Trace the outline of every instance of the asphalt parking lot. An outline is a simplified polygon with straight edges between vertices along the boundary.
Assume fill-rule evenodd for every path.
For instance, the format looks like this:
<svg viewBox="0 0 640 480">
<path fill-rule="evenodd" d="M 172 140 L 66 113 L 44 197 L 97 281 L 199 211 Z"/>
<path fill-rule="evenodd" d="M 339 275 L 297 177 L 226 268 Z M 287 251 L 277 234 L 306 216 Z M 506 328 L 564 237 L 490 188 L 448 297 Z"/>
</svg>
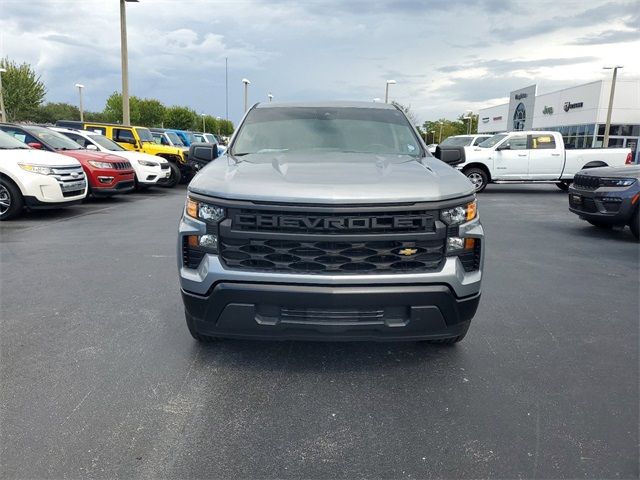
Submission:
<svg viewBox="0 0 640 480">
<path fill-rule="evenodd" d="M 638 385 L 639 249 L 629 231 L 600 232 L 568 212 L 566 195 L 552 186 L 490 186 L 479 197 L 480 215 L 488 235 L 483 298 L 468 337 L 455 348 L 419 344 L 250 342 L 226 341 L 203 347 L 191 339 L 184 323 L 176 270 L 175 233 L 184 198 L 184 187 L 92 202 L 56 212 L 36 213 L 0 225 L 1 375 L 1 474 L 3 478 L 160 477 L 193 478 L 480 478 L 638 478 Z"/>
</svg>

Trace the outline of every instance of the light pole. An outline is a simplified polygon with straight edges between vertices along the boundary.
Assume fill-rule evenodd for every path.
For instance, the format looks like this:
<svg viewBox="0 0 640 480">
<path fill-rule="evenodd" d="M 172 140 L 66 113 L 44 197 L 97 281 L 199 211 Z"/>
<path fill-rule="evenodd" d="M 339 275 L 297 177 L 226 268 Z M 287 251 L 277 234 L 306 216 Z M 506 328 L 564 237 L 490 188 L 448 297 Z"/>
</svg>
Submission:
<svg viewBox="0 0 640 480">
<path fill-rule="evenodd" d="M 203 113 L 201 113 L 202 121 L 203 133 L 206 133 L 205 118 L 205 114 Z"/>
<path fill-rule="evenodd" d="M 394 80 L 388 80 L 386 81 L 385 96 L 385 103 L 388 103 L 389 89 L 389 85 L 395 85 L 397 82 Z"/>
<path fill-rule="evenodd" d="M 130 120 L 129 96 L 128 75 L 128 55 L 127 38 L 126 15 L 126 2 L 137 2 L 140 0 L 120 0 L 120 16 L 121 38 L 121 53 L 122 75 L 122 121 L 123 125 L 130 125 Z"/>
<path fill-rule="evenodd" d="M 82 122 L 84 121 L 83 110 L 83 93 L 84 85 L 77 83 L 76 82 L 75 87 L 78 88 L 79 94 L 79 103 L 80 121 Z"/>
<path fill-rule="evenodd" d="M 274 98 L 273 94 L 269 93 L 268 96 L 268 101 L 271 102 L 272 102 L 273 98 Z"/>
<path fill-rule="evenodd" d="M 4 99 L 2 89 L 2 73 L 5 73 L 7 70 L 4 68 L 0 67 L 0 121 L 5 122 L 7 121 L 4 103 Z"/>
<path fill-rule="evenodd" d="M 248 86 L 252 83 L 247 79 L 245 78 L 241 80 L 244 85 L 244 111 L 245 113 L 248 109 Z"/>
<path fill-rule="evenodd" d="M 221 117 L 217 116 L 216 118 L 217 132 L 218 136 L 220 136 L 220 127 Z"/>
<path fill-rule="evenodd" d="M 444 121 L 439 121 L 440 125 L 439 138 L 438 143 L 442 142 L 441 141 L 443 126 Z"/>
<path fill-rule="evenodd" d="M 464 120 L 468 120 L 469 121 L 467 125 L 467 134 L 470 134 L 471 132 L 471 127 L 472 111 L 467 111 L 465 116 L 462 117 L 464 122 Z"/>
<path fill-rule="evenodd" d="M 433 130 L 429 132 L 432 134 L 432 143 L 435 143 L 435 131 Z"/>
<path fill-rule="evenodd" d="M 611 119 L 615 91 L 615 87 L 617 76 L 617 70 L 624 67 L 619 65 L 614 67 L 603 67 L 603 69 L 608 70 L 614 69 L 613 70 L 612 82 L 611 86 L 609 102 L 607 116 L 604 135 L 603 146 L 604 148 L 608 148 Z"/>
</svg>

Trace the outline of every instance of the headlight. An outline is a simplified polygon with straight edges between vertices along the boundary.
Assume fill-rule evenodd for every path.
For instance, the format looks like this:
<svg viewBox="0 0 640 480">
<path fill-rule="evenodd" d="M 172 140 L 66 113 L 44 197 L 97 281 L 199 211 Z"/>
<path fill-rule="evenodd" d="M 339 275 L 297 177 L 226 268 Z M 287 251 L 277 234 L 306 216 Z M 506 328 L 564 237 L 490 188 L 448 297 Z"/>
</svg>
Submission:
<svg viewBox="0 0 640 480">
<path fill-rule="evenodd" d="M 152 167 L 157 166 L 160 164 L 151 161 L 143 160 L 139 160 L 138 163 L 143 166 L 147 166 Z"/>
<path fill-rule="evenodd" d="M 187 198 L 186 206 L 185 210 L 187 215 L 195 219 L 199 219 L 208 222 L 217 224 L 219 222 L 225 217 L 225 208 L 197 201 L 191 198 Z"/>
<path fill-rule="evenodd" d="M 600 186 L 607 187 L 626 187 L 632 185 L 637 180 L 633 178 L 600 178 L 600 183 L 599 181 Z"/>
<path fill-rule="evenodd" d="M 18 165 L 24 170 L 34 173 L 42 174 L 45 175 L 49 175 L 53 173 L 51 168 L 44 166 L 37 165 L 31 164 L 27 164 L 19 163 Z"/>
<path fill-rule="evenodd" d="M 477 217 L 477 205 L 475 200 L 463 206 L 445 209 L 440 212 L 440 217 L 444 223 L 450 226 L 453 226 L 462 224 L 472 220 Z"/>
<path fill-rule="evenodd" d="M 112 163 L 106 162 L 97 161 L 93 160 L 89 160 L 88 163 L 97 168 L 106 169 L 112 169 L 114 168 Z"/>
</svg>

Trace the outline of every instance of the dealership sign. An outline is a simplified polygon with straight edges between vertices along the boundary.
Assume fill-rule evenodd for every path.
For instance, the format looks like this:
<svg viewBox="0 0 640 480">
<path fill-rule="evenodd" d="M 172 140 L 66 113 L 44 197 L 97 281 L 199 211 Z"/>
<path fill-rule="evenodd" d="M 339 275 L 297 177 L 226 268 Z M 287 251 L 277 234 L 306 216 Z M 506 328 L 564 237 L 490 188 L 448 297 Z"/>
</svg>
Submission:
<svg viewBox="0 0 640 480">
<path fill-rule="evenodd" d="M 490 119 L 488 118 L 490 117 L 483 117 L 482 120 L 483 123 L 488 123 Z"/>
<path fill-rule="evenodd" d="M 569 102 L 565 102 L 563 108 L 565 112 L 569 112 L 569 110 L 583 107 L 583 102 L 579 102 L 573 103 Z"/>
<path fill-rule="evenodd" d="M 526 93 L 519 93 L 515 95 L 515 100 L 520 100 L 528 97 L 528 94 Z"/>
<path fill-rule="evenodd" d="M 542 113 L 546 115 L 550 115 L 553 114 L 554 110 L 552 106 L 545 106 L 542 112 Z"/>
</svg>

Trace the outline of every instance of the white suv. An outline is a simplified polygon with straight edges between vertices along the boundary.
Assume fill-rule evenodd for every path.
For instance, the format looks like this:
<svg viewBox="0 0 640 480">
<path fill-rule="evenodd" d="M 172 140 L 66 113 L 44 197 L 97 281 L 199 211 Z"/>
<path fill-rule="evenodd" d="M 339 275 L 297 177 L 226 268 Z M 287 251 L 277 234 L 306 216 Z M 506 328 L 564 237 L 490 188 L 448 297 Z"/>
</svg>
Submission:
<svg viewBox="0 0 640 480">
<path fill-rule="evenodd" d="M 87 149 L 110 153 L 127 159 L 131 164 L 135 172 L 135 180 L 137 188 L 167 183 L 169 187 L 168 180 L 171 175 L 171 170 L 169 162 L 162 157 L 150 155 L 145 153 L 127 150 L 105 136 L 95 132 L 68 128 L 55 127 L 51 129 L 63 134 Z"/>
<path fill-rule="evenodd" d="M 21 214 L 24 207 L 31 209 L 52 208 L 71 205 L 80 202 L 87 195 L 87 181 L 81 165 L 77 160 L 60 154 L 35 149 L 28 146 L 0 130 L 0 221 L 8 220 Z"/>
</svg>

